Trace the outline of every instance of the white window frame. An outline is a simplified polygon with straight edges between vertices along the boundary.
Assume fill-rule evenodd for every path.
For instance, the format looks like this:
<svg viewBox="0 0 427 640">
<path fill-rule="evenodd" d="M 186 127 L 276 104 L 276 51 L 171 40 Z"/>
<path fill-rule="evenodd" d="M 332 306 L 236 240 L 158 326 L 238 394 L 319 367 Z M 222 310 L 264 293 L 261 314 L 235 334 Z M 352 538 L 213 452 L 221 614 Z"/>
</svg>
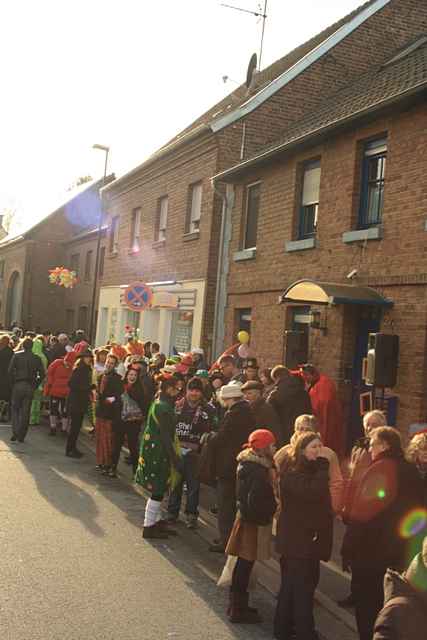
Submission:
<svg viewBox="0 0 427 640">
<path fill-rule="evenodd" d="M 203 189 L 203 185 L 201 181 L 190 185 L 191 195 L 191 204 L 189 220 L 189 226 L 188 233 L 199 233 L 200 229 L 201 211 L 202 205 Z"/>
<path fill-rule="evenodd" d="M 157 241 L 166 241 L 166 234 L 168 214 L 168 196 L 164 196 L 159 199 L 159 219 L 158 234 Z"/>
<path fill-rule="evenodd" d="M 246 246 L 247 242 L 248 217 L 249 203 L 249 193 L 251 189 L 258 186 L 261 188 L 262 180 L 258 180 L 256 181 L 245 185 L 245 196 L 246 200 L 245 207 L 245 220 L 243 238 L 243 249 L 246 250 L 256 249 L 256 243 L 253 247 Z M 258 209 L 257 232 L 258 234 L 259 209 Z"/>
<path fill-rule="evenodd" d="M 118 215 L 112 217 L 111 222 L 111 228 L 112 240 L 110 245 L 112 254 L 117 254 L 119 245 L 119 224 L 120 218 Z"/>
</svg>

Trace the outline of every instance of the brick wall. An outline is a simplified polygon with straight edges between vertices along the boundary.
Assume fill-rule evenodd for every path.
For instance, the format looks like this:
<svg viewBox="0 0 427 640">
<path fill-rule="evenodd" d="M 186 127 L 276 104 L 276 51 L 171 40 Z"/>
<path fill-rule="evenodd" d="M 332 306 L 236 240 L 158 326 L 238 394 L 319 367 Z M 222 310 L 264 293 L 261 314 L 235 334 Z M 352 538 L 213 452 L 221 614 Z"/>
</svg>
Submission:
<svg viewBox="0 0 427 640">
<path fill-rule="evenodd" d="M 226 315 L 228 343 L 233 339 L 233 315 L 236 308 L 253 307 L 253 345 L 263 364 L 274 364 L 283 358 L 283 340 L 284 312 L 278 310 L 277 297 L 291 283 L 301 278 L 348 283 L 346 276 L 353 267 L 358 269 L 357 284 L 372 286 L 394 301 L 394 308 L 385 314 L 381 326 L 382 331 L 395 331 L 401 337 L 401 352 L 397 391 L 400 397 L 399 423 L 404 430 L 410 422 L 427 418 L 425 396 L 426 377 L 427 275 L 426 245 L 427 194 L 424 177 L 427 166 L 424 150 L 427 143 L 427 107 L 423 104 L 417 104 L 338 135 L 329 137 L 325 143 L 289 156 L 245 176 L 245 185 L 259 179 L 262 183 L 256 258 L 241 263 L 231 260 L 228 284 L 228 304 Z M 360 181 L 360 146 L 362 141 L 387 131 L 388 147 L 383 218 L 383 240 L 346 245 L 342 240 L 343 233 L 354 228 Z M 345 367 L 351 366 L 354 350 L 355 332 L 353 308 L 337 306 L 328 312 L 328 335 L 323 337 L 319 331 L 311 330 L 310 358 L 343 387 Z M 302 161 L 321 156 L 321 179 L 317 246 L 313 250 L 285 253 L 285 242 L 293 239 L 298 195 L 298 166 Z M 240 248 L 239 240 L 243 213 L 244 183 L 236 186 L 231 255 Z"/>
</svg>

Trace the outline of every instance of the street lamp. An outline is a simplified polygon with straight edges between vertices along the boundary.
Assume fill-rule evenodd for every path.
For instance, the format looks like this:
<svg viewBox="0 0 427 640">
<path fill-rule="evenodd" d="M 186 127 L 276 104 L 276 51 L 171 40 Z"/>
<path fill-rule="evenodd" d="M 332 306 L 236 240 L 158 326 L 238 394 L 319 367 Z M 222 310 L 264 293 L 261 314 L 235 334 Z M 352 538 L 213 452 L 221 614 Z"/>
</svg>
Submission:
<svg viewBox="0 0 427 640">
<path fill-rule="evenodd" d="M 101 203 L 99 216 L 98 229 L 96 254 L 94 279 L 93 286 L 91 309 L 89 331 L 89 339 L 91 345 L 95 338 L 95 326 L 94 328 L 96 299 L 98 279 L 99 266 L 101 239 L 103 217 L 102 196 L 101 197 Z M 104 187 L 106 182 L 108 157 L 110 148 L 107 146 L 98 144 L 94 144 L 92 148 L 103 151 L 105 154 L 104 175 L 103 176 L 102 187 Z"/>
</svg>

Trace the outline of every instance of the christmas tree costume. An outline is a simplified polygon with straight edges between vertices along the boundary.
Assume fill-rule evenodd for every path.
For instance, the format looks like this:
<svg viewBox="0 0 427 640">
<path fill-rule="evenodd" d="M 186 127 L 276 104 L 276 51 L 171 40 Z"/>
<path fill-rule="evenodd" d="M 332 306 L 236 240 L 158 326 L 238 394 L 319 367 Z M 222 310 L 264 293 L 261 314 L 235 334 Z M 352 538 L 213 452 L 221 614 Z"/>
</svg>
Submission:
<svg viewBox="0 0 427 640">
<path fill-rule="evenodd" d="M 43 392 L 44 380 L 42 380 L 38 388 L 34 392 L 31 408 L 30 421 L 30 425 L 36 425 L 40 424 L 41 414 L 41 405 L 43 396 Z M 38 356 L 41 360 L 43 365 L 44 373 L 46 374 L 48 363 L 47 359 L 43 351 L 43 344 L 41 340 L 35 339 L 33 343 L 32 353 Z"/>
<path fill-rule="evenodd" d="M 179 446 L 175 433 L 175 422 L 174 401 L 165 394 L 161 394 L 152 404 L 150 408 L 141 442 L 138 466 L 135 477 L 135 481 L 146 489 L 154 496 L 162 498 L 169 488 L 175 486 L 178 476 L 174 463 L 179 456 Z"/>
</svg>

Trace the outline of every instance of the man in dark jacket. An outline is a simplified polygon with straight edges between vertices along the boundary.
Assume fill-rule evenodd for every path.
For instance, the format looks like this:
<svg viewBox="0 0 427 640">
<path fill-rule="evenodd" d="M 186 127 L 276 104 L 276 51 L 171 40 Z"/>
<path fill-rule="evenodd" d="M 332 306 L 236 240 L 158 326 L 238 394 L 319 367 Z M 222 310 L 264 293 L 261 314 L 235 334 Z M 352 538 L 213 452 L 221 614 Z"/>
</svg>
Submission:
<svg viewBox="0 0 427 640">
<path fill-rule="evenodd" d="M 67 352 L 66 348 L 69 343 L 68 336 L 64 333 L 60 333 L 58 337 L 58 342 L 50 348 L 47 349 L 47 358 L 51 364 L 54 360 L 64 358 Z"/>
<path fill-rule="evenodd" d="M 34 392 L 44 378 L 44 368 L 41 359 L 36 355 L 32 353 L 33 342 L 30 338 L 26 338 L 23 343 L 23 349 L 14 354 L 9 365 L 9 376 L 12 386 L 12 428 L 13 434 L 11 438 L 12 442 L 18 441 L 23 443 L 28 430 L 31 406 Z"/>
<path fill-rule="evenodd" d="M 168 506 L 168 522 L 176 522 L 180 512 L 183 488 L 184 481 L 187 487 L 186 513 L 187 519 L 187 527 L 194 530 L 197 526 L 198 516 L 200 482 L 198 478 L 198 462 L 201 437 L 214 429 L 215 416 L 213 408 L 203 399 L 204 388 L 202 382 L 199 378 L 193 377 L 188 383 L 185 397 L 178 401 L 175 408 L 176 420 L 176 433 L 180 443 L 182 458 L 182 479 L 170 494 Z"/>
<path fill-rule="evenodd" d="M 303 414 L 312 414 L 312 409 L 309 396 L 305 388 L 303 379 L 299 375 L 294 375 L 285 367 L 281 365 L 277 365 L 271 372 L 271 376 L 275 385 L 273 389 L 268 397 L 267 401 L 275 410 L 279 417 L 282 428 L 282 436 L 284 440 L 284 444 L 289 444 L 294 428 L 294 424 L 297 417 Z"/>
<path fill-rule="evenodd" d="M 385 603 L 383 608 L 380 612 L 375 623 L 373 640 L 419 640 L 427 630 L 427 536 L 423 545 L 423 551 L 416 556 L 407 570 L 403 575 L 391 570 L 387 571 L 384 581 Z"/>
<path fill-rule="evenodd" d="M 261 382 L 253 380 L 248 380 L 242 387 L 242 391 L 246 400 L 249 404 L 253 413 L 256 425 L 256 429 L 269 429 L 275 436 L 277 446 L 281 447 L 284 440 L 280 420 L 275 410 L 271 404 L 267 403 L 263 395 L 264 387 Z"/>
<path fill-rule="evenodd" d="M 223 421 L 218 431 L 212 439 L 215 453 L 215 464 L 217 480 L 218 515 L 218 525 L 220 536 L 220 543 L 211 545 L 210 550 L 216 552 L 224 552 L 230 534 L 233 526 L 236 513 L 236 482 L 237 456 L 248 439 L 250 434 L 256 428 L 254 417 L 249 405 L 244 399 L 240 384 L 231 383 L 222 387 L 220 397 L 221 401 L 227 408 Z"/>
</svg>

